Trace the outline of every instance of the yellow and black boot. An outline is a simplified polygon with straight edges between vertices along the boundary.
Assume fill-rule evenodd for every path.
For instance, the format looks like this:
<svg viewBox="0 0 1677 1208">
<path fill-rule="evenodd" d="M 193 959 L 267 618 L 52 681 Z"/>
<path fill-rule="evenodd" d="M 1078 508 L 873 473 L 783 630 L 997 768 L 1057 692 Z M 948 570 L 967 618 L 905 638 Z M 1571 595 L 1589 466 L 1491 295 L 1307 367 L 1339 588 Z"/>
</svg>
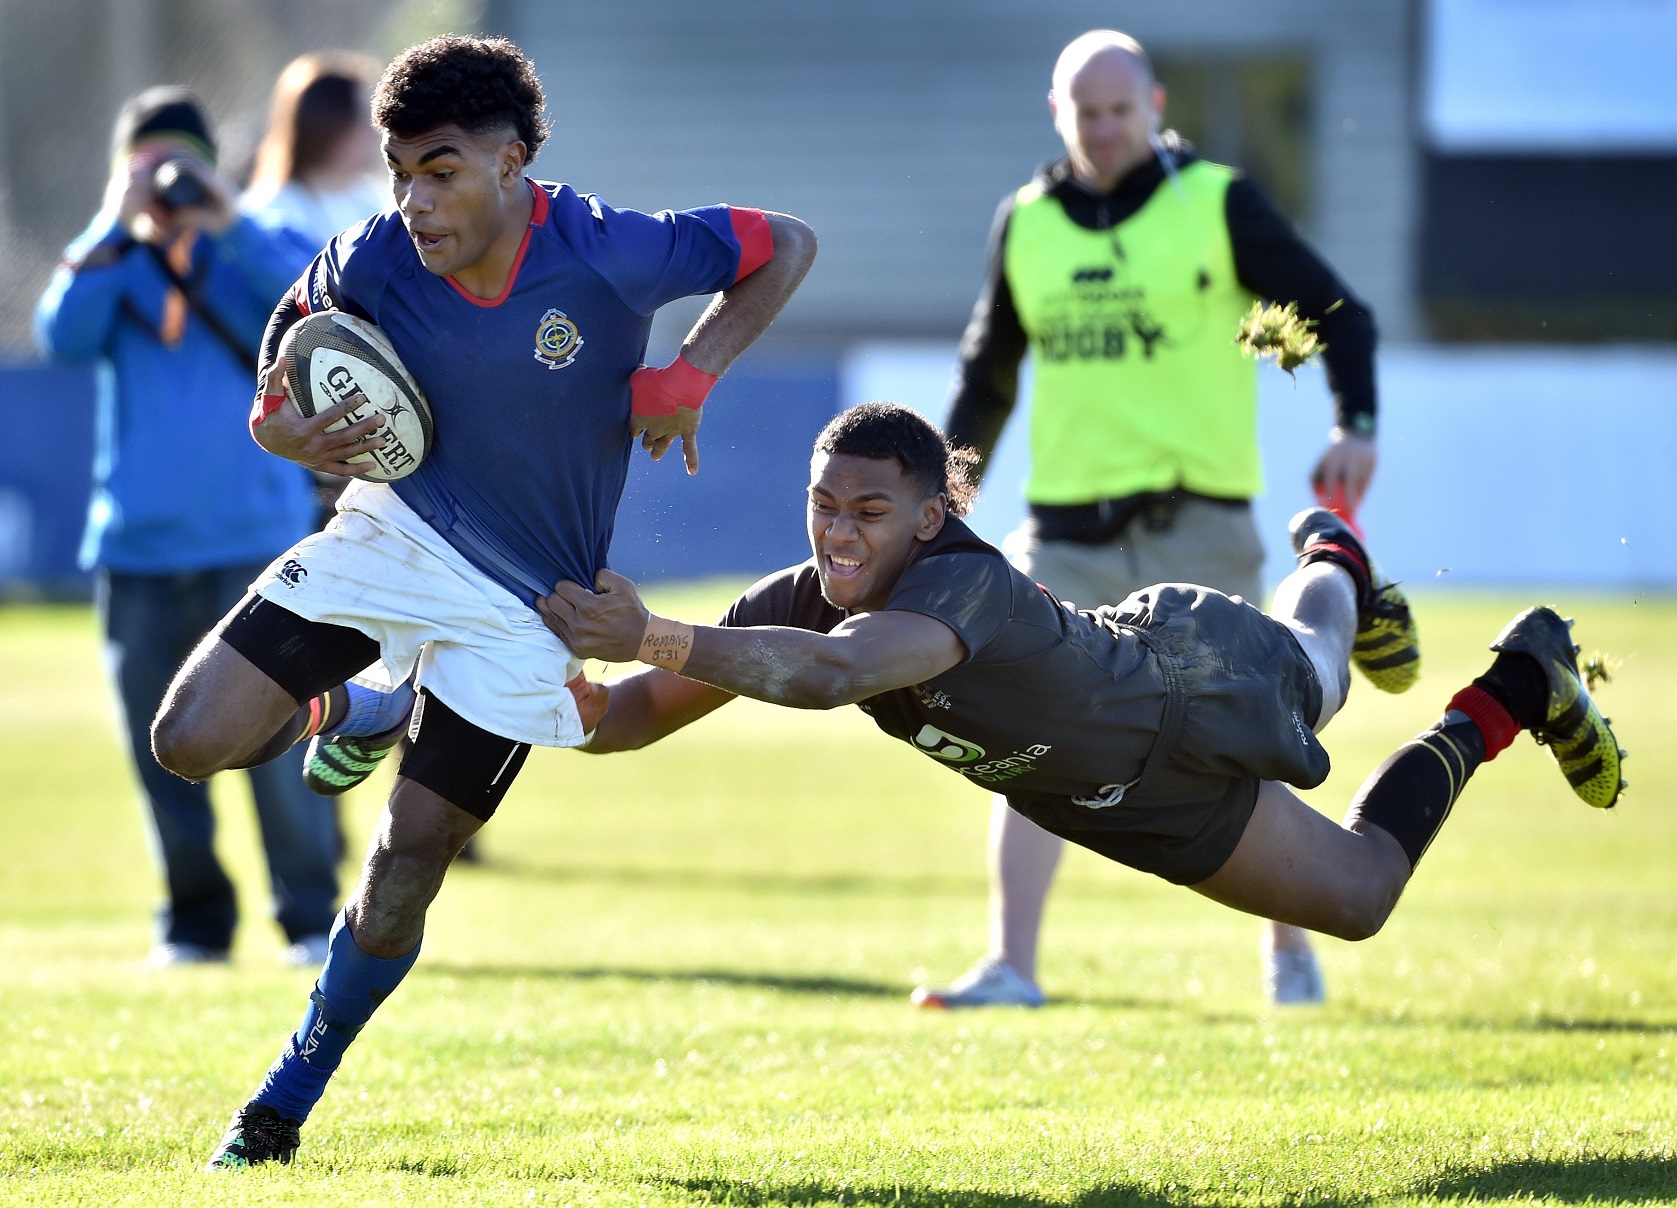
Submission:
<svg viewBox="0 0 1677 1208">
<path fill-rule="evenodd" d="M 1390 693 L 1404 693 L 1419 679 L 1420 657 L 1418 634 L 1408 602 L 1397 584 L 1383 577 L 1348 524 L 1338 514 L 1317 506 L 1296 514 L 1288 527 L 1300 566 L 1316 561 L 1331 561 L 1347 570 L 1356 582 L 1358 597 L 1358 626 L 1351 656 L 1352 664 L 1379 690 Z"/>
<path fill-rule="evenodd" d="M 1545 606 L 1522 611 L 1491 644 L 1492 651 L 1523 653 L 1536 661 L 1542 669 L 1549 689 L 1543 723 L 1530 727 L 1536 742 L 1549 747 L 1574 793 L 1595 808 L 1613 808 L 1625 786 L 1619 771 L 1626 752 L 1620 749 L 1608 722 L 1592 700 L 1576 662 L 1579 649 L 1570 633 L 1572 623 Z"/>
</svg>

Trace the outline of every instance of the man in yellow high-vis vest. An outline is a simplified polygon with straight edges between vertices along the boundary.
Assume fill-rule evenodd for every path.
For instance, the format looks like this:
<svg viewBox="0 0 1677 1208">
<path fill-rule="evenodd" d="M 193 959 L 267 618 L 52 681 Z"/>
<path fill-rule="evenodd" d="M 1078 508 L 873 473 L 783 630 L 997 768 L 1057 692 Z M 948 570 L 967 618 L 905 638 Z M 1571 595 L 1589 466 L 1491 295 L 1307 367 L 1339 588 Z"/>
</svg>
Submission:
<svg viewBox="0 0 1677 1208">
<path fill-rule="evenodd" d="M 1002 203 L 992 230 L 986 281 L 962 342 L 960 376 L 946 426 L 951 441 L 991 453 L 1016 402 L 1019 365 L 1027 349 L 1034 359 L 1028 522 L 1008 545 L 1019 567 L 1063 599 L 1088 607 L 1115 602 L 1155 582 L 1191 582 L 1259 602 L 1263 553 L 1249 504 L 1262 486 L 1256 431 L 1256 367 L 1234 343 L 1239 320 L 1255 298 L 1297 303 L 1302 316 L 1318 320 L 1337 419 L 1312 478 L 1319 491 L 1357 507 L 1375 471 L 1374 325 L 1369 312 L 1247 179 L 1231 169 L 1201 160 L 1171 132 L 1158 132 L 1165 97 L 1141 45 L 1125 34 L 1100 29 L 1068 44 L 1054 68 L 1049 107 L 1068 154 Z M 1040 1005 L 1035 954 L 1044 904 L 1064 843 L 1014 811 L 998 795 L 991 815 L 991 950 L 984 960 L 949 987 L 916 989 L 915 1002 L 927 1006 Z M 1322 978 L 1304 931 L 1272 923 L 1265 942 L 1265 984 L 1272 1002 L 1321 1002 Z"/>
</svg>

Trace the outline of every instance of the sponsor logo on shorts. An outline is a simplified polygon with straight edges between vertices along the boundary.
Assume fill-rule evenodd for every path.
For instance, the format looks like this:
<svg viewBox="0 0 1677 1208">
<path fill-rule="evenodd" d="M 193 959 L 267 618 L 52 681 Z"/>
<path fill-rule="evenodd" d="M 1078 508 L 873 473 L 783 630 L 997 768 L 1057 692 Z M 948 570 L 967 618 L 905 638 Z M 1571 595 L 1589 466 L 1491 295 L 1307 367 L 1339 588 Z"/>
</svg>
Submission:
<svg viewBox="0 0 1677 1208">
<path fill-rule="evenodd" d="M 576 324 L 558 309 L 548 309 L 539 321 L 535 337 L 535 359 L 552 369 L 562 369 L 574 361 L 584 342 Z"/>
<path fill-rule="evenodd" d="M 940 690 L 934 690 L 929 692 L 922 691 L 918 693 L 920 702 L 925 708 L 932 709 L 949 710 L 953 708 L 953 701 L 946 693 Z"/>
<path fill-rule="evenodd" d="M 956 764 L 968 764 L 983 758 L 985 754 L 983 747 L 948 734 L 926 723 L 913 739 L 914 745 L 924 753 L 946 762 Z"/>
<path fill-rule="evenodd" d="M 998 783 L 1013 779 L 1030 771 L 1036 761 L 1053 749 L 1048 744 L 1037 744 L 1007 756 L 987 760 L 984 748 L 972 742 L 952 735 L 926 723 L 912 739 L 913 745 L 922 752 L 951 765 L 970 779 L 984 783 Z"/>
<path fill-rule="evenodd" d="M 1032 770 L 1035 762 L 1052 749 L 1049 744 L 1035 744 L 1021 752 L 959 769 L 970 779 L 988 784 L 1001 783 L 1023 775 Z"/>
<path fill-rule="evenodd" d="M 287 559 L 278 570 L 277 577 L 289 587 L 298 587 L 308 578 L 308 570 L 296 559 Z"/>
<path fill-rule="evenodd" d="M 1305 724 L 1300 714 L 1295 709 L 1292 713 L 1292 721 L 1302 747 L 1309 748 L 1311 741 L 1311 734 L 1309 728 Z"/>
</svg>

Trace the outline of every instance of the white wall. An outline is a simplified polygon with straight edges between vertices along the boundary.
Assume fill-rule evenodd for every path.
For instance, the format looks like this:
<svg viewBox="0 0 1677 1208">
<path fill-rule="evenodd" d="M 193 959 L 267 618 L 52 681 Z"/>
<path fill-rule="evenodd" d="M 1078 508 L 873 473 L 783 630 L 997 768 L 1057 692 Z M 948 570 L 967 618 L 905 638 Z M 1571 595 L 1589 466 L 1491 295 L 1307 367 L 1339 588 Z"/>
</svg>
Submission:
<svg viewBox="0 0 1677 1208">
<path fill-rule="evenodd" d="M 1427 132 L 1434 146 L 1455 153 L 1570 152 L 1581 154 L 1667 152 L 1677 149 L 1677 0 L 1546 0 L 1540 4 L 1490 0 L 1431 0 L 1426 9 L 1422 109 Z"/>
<path fill-rule="evenodd" d="M 1361 517 L 1376 560 L 1393 576 L 1418 585 L 1584 584 L 1605 587 L 1677 589 L 1677 352 L 1627 347 L 1599 349 L 1396 349 L 1380 356 L 1381 467 Z M 1300 373 L 1297 386 L 1268 366 L 1260 374 L 1260 435 L 1268 486 L 1258 503 L 1259 526 L 1271 554 L 1266 568 L 1272 583 L 1291 567 L 1284 528 L 1289 514 L 1310 503 L 1307 474 L 1323 443 L 1331 412 L 1323 374 L 1313 368 Z M 876 398 L 895 399 L 941 421 L 955 358 L 953 344 L 876 344 L 855 347 L 843 366 L 844 405 Z M 1021 406 L 1006 429 L 972 523 L 983 536 L 999 543 L 1023 516 L 1026 407 Z"/>
<path fill-rule="evenodd" d="M 620 206 L 654 209 L 725 202 L 783 210 L 808 220 L 822 241 L 818 264 L 769 337 L 832 349 L 856 338 L 958 336 L 981 283 L 985 235 L 1000 199 L 1027 182 L 1037 165 L 1062 153 L 1045 103 L 1052 63 L 1066 41 L 1094 27 L 1124 28 L 1160 55 L 1261 53 L 1307 56 L 1316 80 L 1310 135 L 1315 202 L 1306 233 L 1395 340 L 1416 337 L 1412 253 L 1415 201 L 1411 85 L 1412 0 L 1182 0 L 1165 4 L 1134 0 L 857 0 L 841 5 L 759 0 L 644 0 L 636 5 L 568 4 L 560 20 L 550 0 L 494 0 L 484 25 L 517 39 L 541 70 L 556 131 L 535 166 L 541 178 L 569 181 Z M 681 311 L 674 331 L 661 327 L 661 346 L 678 337 L 695 312 Z"/>
</svg>

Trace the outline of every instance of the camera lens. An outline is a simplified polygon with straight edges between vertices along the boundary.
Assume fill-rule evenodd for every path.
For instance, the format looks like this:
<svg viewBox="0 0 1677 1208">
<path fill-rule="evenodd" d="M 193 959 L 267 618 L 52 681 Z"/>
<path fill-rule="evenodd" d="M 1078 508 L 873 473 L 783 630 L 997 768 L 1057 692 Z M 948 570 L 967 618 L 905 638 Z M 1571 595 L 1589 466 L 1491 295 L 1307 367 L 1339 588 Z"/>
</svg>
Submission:
<svg viewBox="0 0 1677 1208">
<path fill-rule="evenodd" d="M 154 172 L 152 180 L 152 192 L 157 203 L 166 210 L 172 211 L 187 207 L 206 205 L 211 200 L 208 190 L 185 157 L 175 157 L 161 163 Z"/>
</svg>

